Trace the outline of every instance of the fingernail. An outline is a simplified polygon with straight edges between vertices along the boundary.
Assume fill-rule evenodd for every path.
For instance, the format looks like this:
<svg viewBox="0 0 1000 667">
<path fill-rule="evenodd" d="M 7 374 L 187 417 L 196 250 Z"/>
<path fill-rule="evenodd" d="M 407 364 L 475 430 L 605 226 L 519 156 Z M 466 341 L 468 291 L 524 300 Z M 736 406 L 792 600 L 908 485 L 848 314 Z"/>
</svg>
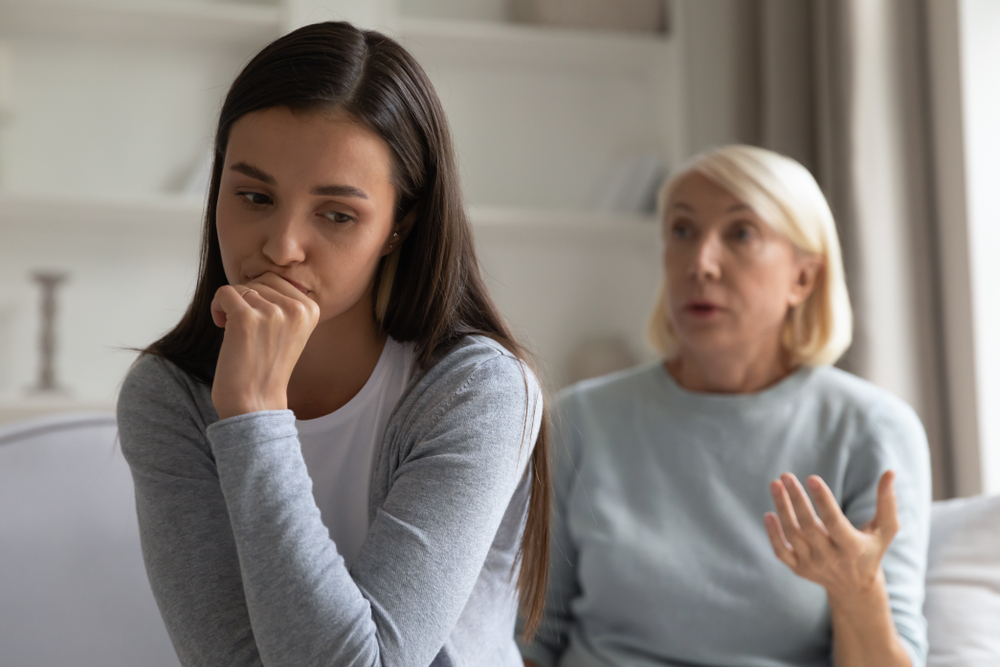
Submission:
<svg viewBox="0 0 1000 667">
<path fill-rule="evenodd" d="M 815 489 L 820 489 L 820 484 L 818 479 L 814 477 L 811 477 L 806 481 L 810 488 Z"/>
</svg>

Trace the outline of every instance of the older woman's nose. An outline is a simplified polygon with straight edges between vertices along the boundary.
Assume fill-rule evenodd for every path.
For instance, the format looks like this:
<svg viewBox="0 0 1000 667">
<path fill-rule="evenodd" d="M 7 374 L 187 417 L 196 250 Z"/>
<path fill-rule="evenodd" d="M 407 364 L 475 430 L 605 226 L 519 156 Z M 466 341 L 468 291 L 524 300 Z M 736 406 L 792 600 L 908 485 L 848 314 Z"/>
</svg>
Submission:
<svg viewBox="0 0 1000 667">
<path fill-rule="evenodd" d="M 690 276 L 699 280 L 716 280 L 721 276 L 720 255 L 720 242 L 714 234 L 705 234 L 698 242 L 691 260 L 690 271 Z"/>
<path fill-rule="evenodd" d="M 302 221 L 293 212 L 289 212 L 284 214 L 275 216 L 267 228 L 265 240 L 262 250 L 263 254 L 277 266 L 285 266 L 303 261 L 306 254 L 305 250 L 307 229 L 308 225 Z"/>
</svg>

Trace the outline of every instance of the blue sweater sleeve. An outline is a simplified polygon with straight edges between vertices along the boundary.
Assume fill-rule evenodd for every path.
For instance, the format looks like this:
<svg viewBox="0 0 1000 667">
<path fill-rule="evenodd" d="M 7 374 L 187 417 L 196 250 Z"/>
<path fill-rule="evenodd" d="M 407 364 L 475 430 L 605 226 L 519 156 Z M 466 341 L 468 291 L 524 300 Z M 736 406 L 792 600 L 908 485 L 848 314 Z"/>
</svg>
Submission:
<svg viewBox="0 0 1000 667">
<path fill-rule="evenodd" d="M 845 477 L 842 501 L 845 514 L 857 528 L 873 519 L 876 510 L 878 482 L 884 472 L 891 469 L 896 472 L 895 483 L 900 528 L 883 559 L 882 565 L 894 623 L 905 648 L 910 655 L 913 667 L 924 667 L 928 649 L 926 622 L 922 612 L 927 548 L 930 526 L 931 492 L 929 453 L 926 436 L 918 417 L 908 405 L 895 399 L 880 402 L 875 410 L 866 416 L 865 435 L 858 440 L 851 454 Z"/>
</svg>

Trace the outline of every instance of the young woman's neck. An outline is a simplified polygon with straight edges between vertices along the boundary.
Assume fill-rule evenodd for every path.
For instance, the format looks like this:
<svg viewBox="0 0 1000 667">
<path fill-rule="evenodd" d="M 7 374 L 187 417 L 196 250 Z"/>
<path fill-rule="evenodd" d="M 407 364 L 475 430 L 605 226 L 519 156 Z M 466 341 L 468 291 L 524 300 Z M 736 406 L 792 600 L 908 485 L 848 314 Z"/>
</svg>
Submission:
<svg viewBox="0 0 1000 667">
<path fill-rule="evenodd" d="M 288 386 L 288 405 L 298 419 L 313 419 L 333 412 L 346 404 L 362 389 L 370 377 L 382 353 L 387 337 L 384 333 L 377 333 L 371 306 L 367 299 L 337 318 L 320 323 L 313 332 L 292 373 Z"/>
<path fill-rule="evenodd" d="M 666 368 L 681 387 L 690 391 L 717 393 L 751 393 L 760 391 L 778 382 L 795 370 L 780 343 L 758 347 L 746 346 L 736 350 L 695 350 L 682 348 L 678 356 L 665 362 Z"/>
</svg>

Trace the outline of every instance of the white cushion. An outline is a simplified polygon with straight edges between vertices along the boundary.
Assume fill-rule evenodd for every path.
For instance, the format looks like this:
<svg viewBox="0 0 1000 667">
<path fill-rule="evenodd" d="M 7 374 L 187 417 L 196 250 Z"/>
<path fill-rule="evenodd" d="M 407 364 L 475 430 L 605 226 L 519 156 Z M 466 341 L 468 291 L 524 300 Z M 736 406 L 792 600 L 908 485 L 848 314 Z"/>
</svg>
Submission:
<svg viewBox="0 0 1000 667">
<path fill-rule="evenodd" d="M 116 444 L 117 429 L 113 413 L 52 416 L 0 427 L 0 648 L 0 665 L 61 667 L 178 666 L 178 662 L 152 596 L 142 561 L 130 471 Z"/>
<path fill-rule="evenodd" d="M 928 622 L 929 644 L 928 667 L 1000 667 L 1000 496 L 980 496 L 937 502 L 933 505 L 924 612 Z"/>
</svg>

